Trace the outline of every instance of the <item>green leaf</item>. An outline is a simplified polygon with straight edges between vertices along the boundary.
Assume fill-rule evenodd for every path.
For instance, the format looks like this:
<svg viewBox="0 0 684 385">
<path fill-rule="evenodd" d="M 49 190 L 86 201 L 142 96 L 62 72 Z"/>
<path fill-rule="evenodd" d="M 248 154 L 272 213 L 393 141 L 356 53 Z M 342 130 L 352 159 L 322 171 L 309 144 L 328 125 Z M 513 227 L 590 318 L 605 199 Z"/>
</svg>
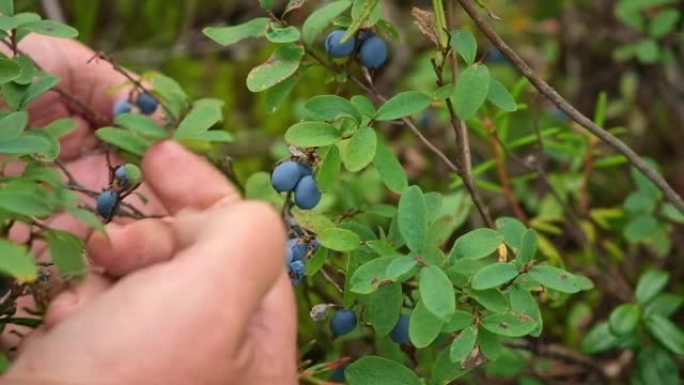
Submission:
<svg viewBox="0 0 684 385">
<path fill-rule="evenodd" d="M 529 291 L 513 286 L 508 292 L 512 310 L 521 312 L 533 317 L 538 324 L 537 327 L 530 335 L 536 337 L 541 336 L 543 325 L 543 319 L 537 302 L 533 295 Z"/>
<path fill-rule="evenodd" d="M 668 293 L 663 293 L 658 295 L 645 306 L 644 313 L 647 316 L 652 314 L 656 314 L 666 318 L 672 316 L 684 303 L 684 296 Z"/>
<path fill-rule="evenodd" d="M 572 274 L 562 269 L 547 265 L 535 265 L 529 272 L 530 276 L 545 287 L 565 293 L 575 293 L 581 290 L 578 286 Z"/>
<path fill-rule="evenodd" d="M 317 238 L 323 246 L 333 250 L 345 252 L 355 250 L 361 246 L 361 240 L 357 234 L 351 231 L 339 228 L 327 228 L 318 234 Z"/>
<path fill-rule="evenodd" d="M 331 145 L 318 169 L 316 176 L 316 181 L 319 188 L 322 192 L 327 192 L 333 189 L 333 188 L 338 182 L 341 169 L 341 161 L 339 151 L 336 145 Z"/>
<path fill-rule="evenodd" d="M 60 138 L 72 132 L 76 129 L 76 121 L 71 118 L 64 118 L 60 119 L 54 120 L 45 126 L 40 129 L 44 131 L 54 138 Z"/>
<path fill-rule="evenodd" d="M 664 347 L 673 353 L 679 355 L 684 355 L 684 332 L 676 325 L 668 319 L 658 315 L 652 315 L 646 319 L 646 328 L 653 338 L 659 342 Z"/>
<path fill-rule="evenodd" d="M 283 17 L 288 13 L 295 10 L 299 9 L 309 0 L 289 0 L 289 1 L 281 17 Z"/>
<path fill-rule="evenodd" d="M 610 331 L 608 322 L 600 322 L 593 327 L 584 338 L 581 344 L 581 350 L 583 353 L 591 355 L 603 352 L 613 348 L 618 344 L 618 339 Z"/>
<path fill-rule="evenodd" d="M 263 10 L 270 10 L 273 6 L 273 0 L 259 0 L 259 3 Z"/>
<path fill-rule="evenodd" d="M 611 313 L 609 319 L 609 323 L 610 331 L 615 335 L 621 337 L 627 336 L 634 333 L 639 324 L 641 316 L 639 307 L 634 304 L 622 304 L 614 309 Z"/>
<path fill-rule="evenodd" d="M 680 12 L 676 9 L 673 8 L 669 9 L 665 9 L 660 11 L 650 20 L 648 28 L 648 34 L 653 38 L 658 39 L 664 37 L 670 33 L 675 29 L 680 17 Z"/>
<path fill-rule="evenodd" d="M 534 318 L 524 313 L 515 311 L 508 311 L 510 312 L 490 314 L 482 319 L 482 327 L 495 334 L 496 334 L 508 337 L 521 337 L 531 333 L 536 329 L 538 324 Z"/>
<path fill-rule="evenodd" d="M 400 315 L 403 302 L 403 295 L 400 283 L 394 283 L 388 285 L 382 286 L 375 292 L 370 294 L 367 315 L 367 320 L 373 327 L 378 336 L 385 336 L 389 334 L 397 323 Z"/>
<path fill-rule="evenodd" d="M 42 35 L 65 38 L 74 38 L 78 36 L 78 31 L 74 28 L 56 21 L 46 19 L 23 24 L 19 27 L 19 31 L 33 32 Z"/>
<path fill-rule="evenodd" d="M 181 86 L 172 78 L 156 73 L 152 73 L 147 76 L 153 87 L 156 96 L 159 96 L 161 100 L 165 102 L 166 106 L 170 111 L 174 118 L 179 118 L 182 113 L 185 113 L 188 108 L 189 102 L 188 97 Z"/>
<path fill-rule="evenodd" d="M 658 60 L 660 53 L 660 49 L 657 42 L 653 39 L 647 38 L 648 39 L 643 39 L 635 45 L 636 53 L 637 57 L 639 61 L 646 64 L 650 64 L 654 63 Z"/>
<path fill-rule="evenodd" d="M 486 99 L 489 92 L 490 82 L 490 76 L 486 65 L 476 64 L 467 68 L 461 73 L 451 98 L 456 112 L 461 119 L 466 120 L 473 118 Z"/>
<path fill-rule="evenodd" d="M 651 347 L 645 347 L 639 351 L 636 363 L 636 369 L 633 375 L 631 385 L 681 385 L 679 370 L 675 361 L 668 353 L 657 347 L 649 346 Z"/>
<path fill-rule="evenodd" d="M 455 310 L 455 295 L 451 282 L 445 272 L 437 266 L 431 265 L 422 268 L 420 274 L 419 290 L 421 299 L 428 310 L 436 316 L 446 322 L 449 321 Z"/>
<path fill-rule="evenodd" d="M 659 228 L 658 220 L 653 215 L 647 214 L 642 214 L 630 220 L 623 230 L 623 234 L 626 239 L 631 242 L 638 242 L 647 241 L 651 239 Z"/>
<path fill-rule="evenodd" d="M 302 65 L 295 73 L 295 74 L 265 91 L 265 99 L 266 109 L 269 114 L 272 114 L 279 110 L 288 96 L 304 76 L 305 72 L 310 67 Z"/>
<path fill-rule="evenodd" d="M 12 58 L 13 62 L 17 64 L 21 67 L 21 75 L 14 80 L 14 82 L 22 85 L 26 85 L 32 83 L 34 77 L 37 73 L 37 70 L 31 58 L 22 55 Z"/>
<path fill-rule="evenodd" d="M 197 137 L 208 130 L 217 123 L 223 119 L 221 105 L 196 105 L 185 117 L 179 124 L 178 128 L 172 137 L 177 140 Z"/>
<path fill-rule="evenodd" d="M 3 258 L 0 258 L 0 271 L 11 276 L 20 281 L 25 282 L 31 282 L 37 280 L 38 271 L 36 263 L 24 245 L 16 244 L 4 239 L 0 239 L 0 254 Z"/>
<path fill-rule="evenodd" d="M 31 130 L 25 134 L 25 138 L 31 137 L 43 139 L 48 143 L 48 146 L 44 149 L 32 155 L 37 159 L 49 162 L 55 160 L 59 156 L 61 148 L 59 140 L 48 133 L 42 130 Z"/>
<path fill-rule="evenodd" d="M 273 23 L 269 23 L 266 29 L 265 35 L 268 40 L 273 43 L 279 44 L 288 43 L 292 43 L 298 41 L 300 37 L 300 33 L 298 29 L 293 26 L 282 27 Z"/>
<path fill-rule="evenodd" d="M 480 329 L 478 332 L 478 344 L 483 355 L 489 360 L 493 361 L 498 359 L 503 348 L 503 346 L 500 340 L 499 336 L 484 329 Z M 519 385 L 523 385 L 522 381 Z"/>
<path fill-rule="evenodd" d="M 128 129 L 137 134 L 153 139 L 157 140 L 165 138 L 170 134 L 150 117 L 141 114 L 133 113 L 125 113 L 115 116 L 115 122 L 116 124 Z M 185 123 L 181 123 L 181 125 L 190 123 L 189 121 Z M 189 113 L 193 115 L 193 112 Z"/>
<path fill-rule="evenodd" d="M 491 77 L 490 84 L 487 99 L 496 106 L 500 108 L 501 110 L 510 112 L 517 110 L 517 104 L 512 96 L 509 92 L 504 85 L 497 80 Z"/>
<path fill-rule="evenodd" d="M 138 156 L 143 156 L 147 149 L 148 145 L 144 140 L 138 137 L 131 132 L 127 130 L 111 127 L 104 127 L 96 130 L 96 136 L 103 141 Z"/>
<path fill-rule="evenodd" d="M 277 46 L 276 50 L 267 61 L 258 66 L 253 68 L 249 73 L 246 80 L 247 88 L 252 92 L 261 92 L 282 82 L 294 74 L 300 66 L 301 60 L 304 54 L 304 49 L 302 46 L 293 44 L 283 44 Z"/>
<path fill-rule="evenodd" d="M 651 269 L 643 273 L 640 277 L 635 292 L 635 297 L 638 303 L 645 304 L 649 302 L 664 290 L 669 280 L 669 273 L 653 269 Z"/>
<path fill-rule="evenodd" d="M 415 114 L 429 107 L 432 101 L 432 97 L 427 93 L 416 91 L 405 91 L 394 96 L 384 103 L 376 112 L 375 120 L 380 121 L 387 121 L 394 120 Z"/>
<path fill-rule="evenodd" d="M 514 262 L 519 269 L 534 259 L 537 251 L 537 241 L 536 232 L 532 229 L 528 229 L 524 234 L 519 251 Z"/>
<path fill-rule="evenodd" d="M 77 219 L 97 231 L 104 233 L 104 227 L 102 223 L 98 217 L 90 211 L 77 207 L 68 207 L 68 212 Z"/>
<path fill-rule="evenodd" d="M 510 263 L 493 263 L 478 271 L 472 278 L 472 288 L 476 290 L 484 290 L 497 287 L 509 281 L 518 276 L 518 270 L 516 266 Z"/>
<path fill-rule="evenodd" d="M 21 68 L 19 64 L 10 59 L 4 58 L 0 58 L 0 84 L 8 82 L 18 78 L 21 74 Z"/>
<path fill-rule="evenodd" d="M 350 102 L 358 112 L 367 117 L 371 118 L 375 116 L 376 110 L 375 112 L 375 107 L 372 101 L 365 96 L 360 95 L 356 95 L 351 98 Z"/>
<path fill-rule="evenodd" d="M 203 29 L 203 33 L 208 37 L 221 45 L 226 46 L 234 44 L 244 39 L 251 37 L 259 37 L 264 35 L 266 28 L 270 21 L 270 19 L 265 17 L 254 19 L 236 26 L 218 27 L 208 27 Z"/>
<path fill-rule="evenodd" d="M 353 4 L 349 1 L 345 0 L 339 0 L 331 3 L 313 12 L 305 21 L 302 27 L 302 33 L 304 41 L 308 45 L 312 45 L 315 40 L 331 22 L 349 8 Z"/>
<path fill-rule="evenodd" d="M 454 244 L 450 254 L 451 260 L 468 259 L 480 259 L 488 256 L 495 252 L 504 239 L 502 235 L 498 231 L 486 228 L 480 228 L 469 232 L 458 238 Z"/>
<path fill-rule="evenodd" d="M 455 363 L 460 363 L 466 359 L 474 348 L 477 340 L 478 328 L 474 325 L 463 330 L 453 341 L 450 347 L 450 360 Z"/>
<path fill-rule="evenodd" d="M 378 142 L 374 159 L 373 160 L 373 164 L 378 171 L 380 178 L 387 188 L 396 193 L 401 194 L 408 186 L 406 174 L 403 167 L 391 149 L 385 144 L 381 142 Z"/>
<path fill-rule="evenodd" d="M 45 217 L 53 213 L 48 202 L 48 197 L 46 191 L 40 188 L 37 184 L 28 182 L 16 181 L 7 184 L 0 188 L 0 208 L 16 214 L 32 217 Z"/>
<path fill-rule="evenodd" d="M 346 169 L 351 172 L 356 172 L 360 171 L 369 165 L 375 157 L 377 146 L 377 136 L 374 129 L 370 127 L 364 126 L 354 133 L 351 139 L 340 142 L 341 152 L 341 157 Z"/>
<path fill-rule="evenodd" d="M 471 290 L 469 293 L 470 296 L 481 305 L 487 309 L 493 311 L 498 312 L 502 312 L 508 309 L 509 305 L 507 300 L 505 296 L 497 289 L 491 289 L 487 290 L 481 290 L 483 291 Z"/>
<path fill-rule="evenodd" d="M 410 255 L 405 255 L 407 256 L 402 256 L 395 259 L 388 265 L 386 272 L 386 278 L 394 280 L 403 280 L 408 279 L 407 275 L 417 266 L 417 262 L 414 256 Z"/>
<path fill-rule="evenodd" d="M 14 15 L 14 0 L 0 0 L 0 14 L 10 16 Z"/>
<path fill-rule="evenodd" d="M 467 65 L 471 65 L 475 62 L 477 51 L 477 43 L 475 38 L 471 32 L 467 30 L 455 30 L 450 33 L 450 45 L 463 59 Z"/>
<path fill-rule="evenodd" d="M 351 291 L 358 294 L 369 294 L 377 289 L 380 284 L 385 278 L 385 272 L 389 264 L 393 261 L 394 257 L 381 257 L 367 262 L 354 271 L 350 281 Z"/>
<path fill-rule="evenodd" d="M 352 22 L 339 42 L 343 43 L 347 42 L 362 26 L 371 26 L 376 22 L 379 17 L 380 13 L 379 0 L 355 0 L 352 9 Z M 368 20 L 373 19 L 375 20 Z"/>
<path fill-rule="evenodd" d="M 423 385 L 421 381 L 413 371 L 395 361 L 376 356 L 366 356 L 357 360 L 348 366 L 345 370 L 345 378 L 349 385 Z"/>
<path fill-rule="evenodd" d="M 0 143 L 5 140 L 17 138 L 22 132 L 26 127 L 28 123 L 28 113 L 25 111 L 19 111 L 17 112 L 11 112 L 0 119 L 0 127 L 2 127 L 2 130 L 0 130 Z"/>
<path fill-rule="evenodd" d="M 457 332 L 466 328 L 469 326 L 474 324 L 475 320 L 472 314 L 468 312 L 461 310 L 456 310 L 449 320 L 442 329 L 442 332 L 447 333 L 452 333 Z"/>
<path fill-rule="evenodd" d="M 411 186 L 402 193 L 398 206 L 398 224 L 400 232 L 409 249 L 417 253 L 421 253 L 425 245 L 427 230 L 427 223 L 426 204 L 422 192 L 418 186 Z"/>
<path fill-rule="evenodd" d="M 319 95 L 311 98 L 305 103 L 304 107 L 307 113 L 307 117 L 310 119 L 330 121 L 335 120 L 341 116 L 348 116 L 353 118 L 358 121 L 361 118 L 358 111 L 350 101 L 344 98 L 334 95 Z"/>
<path fill-rule="evenodd" d="M 422 301 L 418 301 L 410 316 L 409 327 L 409 339 L 416 348 L 421 349 L 429 346 L 438 337 L 443 324 L 442 320 L 431 313 L 424 305 Z"/>
<path fill-rule="evenodd" d="M 293 213 L 296 221 L 298 225 L 307 230 L 318 234 L 330 228 L 335 228 L 335 223 L 326 216 L 320 213 L 314 211 L 308 210 L 294 210 Z"/>
<path fill-rule="evenodd" d="M 457 379 L 463 376 L 473 369 L 462 369 L 460 365 L 455 365 L 450 359 L 450 354 L 449 349 L 443 349 L 439 354 L 433 367 L 431 375 L 431 385 L 445 385 L 453 383 Z"/>
<path fill-rule="evenodd" d="M 42 233 L 47 242 L 50 250 L 51 259 L 62 275 L 69 276 L 75 276 L 79 277 L 84 276 L 88 271 L 85 259 L 83 255 L 85 247 L 82 240 L 69 232 L 56 230 L 51 229 Z"/>
<path fill-rule="evenodd" d="M 330 145 L 340 140 L 340 132 L 333 126 L 324 122 L 300 122 L 290 127 L 285 134 L 285 140 L 290 144 L 301 147 L 318 147 Z"/>
</svg>

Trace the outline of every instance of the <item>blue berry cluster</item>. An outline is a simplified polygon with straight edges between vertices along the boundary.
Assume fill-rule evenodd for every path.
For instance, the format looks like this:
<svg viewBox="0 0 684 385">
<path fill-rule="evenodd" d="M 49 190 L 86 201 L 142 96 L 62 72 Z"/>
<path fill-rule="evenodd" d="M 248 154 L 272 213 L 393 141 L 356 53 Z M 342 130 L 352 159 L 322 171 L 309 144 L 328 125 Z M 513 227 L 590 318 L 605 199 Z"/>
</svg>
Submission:
<svg viewBox="0 0 684 385">
<path fill-rule="evenodd" d="M 295 237 L 288 240 L 286 251 L 286 265 L 288 269 L 288 273 L 291 279 L 293 285 L 298 284 L 305 276 L 305 263 L 308 256 L 316 252 L 320 248 L 320 244 L 316 239 Z"/>
<path fill-rule="evenodd" d="M 381 67 L 386 61 L 388 54 L 388 48 L 386 42 L 368 29 L 364 29 L 360 30 L 356 37 L 351 38 L 342 44 L 341 40 L 345 33 L 344 30 L 339 29 L 331 32 L 327 37 L 325 41 L 325 48 L 327 53 L 330 57 L 337 58 L 349 57 L 358 49 L 358 59 L 363 66 L 370 69 L 376 69 Z"/>
<path fill-rule="evenodd" d="M 130 99 L 123 99 L 116 102 L 113 108 L 113 116 L 117 116 L 124 113 L 130 113 L 136 111 L 138 111 L 146 115 L 152 115 L 157 109 L 159 104 L 156 98 L 148 92 L 140 92 L 134 100 Z"/>
<path fill-rule="evenodd" d="M 109 222 L 118 212 L 121 201 L 142 183 L 142 172 L 138 167 L 132 164 L 123 164 L 110 171 L 110 186 L 98 195 L 96 202 L 96 213 Z"/>
<path fill-rule="evenodd" d="M 320 201 L 322 195 L 313 176 L 313 171 L 310 166 L 296 161 L 288 160 L 276 166 L 271 175 L 271 183 L 275 190 L 279 192 L 294 192 L 294 199 L 295 203 L 299 208 L 308 210 L 314 208 Z"/>
</svg>

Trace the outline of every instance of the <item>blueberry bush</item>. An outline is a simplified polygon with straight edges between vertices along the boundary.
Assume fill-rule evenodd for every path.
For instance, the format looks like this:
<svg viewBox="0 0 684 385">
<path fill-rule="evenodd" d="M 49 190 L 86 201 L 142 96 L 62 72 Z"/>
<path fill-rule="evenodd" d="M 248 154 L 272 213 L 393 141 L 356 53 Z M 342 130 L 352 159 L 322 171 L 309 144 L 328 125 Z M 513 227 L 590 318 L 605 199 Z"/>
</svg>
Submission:
<svg viewBox="0 0 684 385">
<path fill-rule="evenodd" d="M 73 234 L 50 227 L 47 218 L 66 212 L 100 231 L 116 216 L 144 219 L 144 213 L 126 201 L 145 180 L 137 164 L 150 145 L 165 138 L 178 141 L 211 160 L 251 198 L 268 201 L 281 212 L 289 238 L 282 257 L 298 299 L 301 383 L 325 385 L 344 382 L 352 385 L 488 383 L 541 384 L 680 384 L 684 358 L 682 270 L 676 263 L 683 251 L 684 202 L 664 178 L 663 159 L 642 158 L 622 141 L 632 143 L 649 118 L 639 105 L 640 78 L 682 61 L 680 6 L 674 1 L 620 0 L 610 7 L 616 22 L 635 36 L 612 46 L 607 56 L 635 70 L 621 74 L 618 86 L 586 92 L 575 107 L 545 81 L 544 71 L 534 71 L 514 46 L 499 36 L 524 11 L 500 1 L 436 0 L 413 5 L 376 0 L 290 1 L 258 0 L 231 24 L 209 22 L 198 39 L 210 49 L 229 51 L 252 67 L 225 72 L 223 56 L 213 57 L 205 67 L 231 78 L 238 91 L 196 92 L 191 77 L 181 82 L 158 71 L 128 72 L 113 56 L 101 51 L 93 59 L 108 62 L 127 78 L 128 97 L 113 103 L 111 119 L 95 115 L 90 107 L 70 98 L 83 116 L 96 123 L 101 153 L 120 155 L 126 163 L 107 165 L 108 183 L 97 192 L 86 189 L 60 163 L 60 139 L 75 128 L 74 119 L 61 119 L 36 127 L 29 125 L 28 106 L 42 94 L 54 92 L 73 99 L 60 85 L 60 79 L 44 71 L 16 45 L 30 33 L 76 39 L 77 29 L 17 8 L 12 0 L 0 0 L 0 31 L 6 54 L 0 57 L 0 151 L 3 168 L 0 177 L 0 324 L 38 327 L 47 302 L 40 289 L 49 280 L 77 280 L 89 269 L 82 241 Z M 234 142 L 257 148 L 257 137 L 232 132 L 244 88 L 255 94 L 250 109 L 270 140 L 258 163 L 241 156 Z M 17 316 L 16 299 L 29 295 L 37 300 L 30 317 Z M 20 222 L 32 229 L 28 240 L 18 243 L 9 230 Z M 51 260 L 39 261 L 30 253 L 35 242 L 46 242 Z M 81 5 L 72 9 L 78 28 L 93 34 Z M 535 10 L 540 18 L 564 12 L 540 1 Z M 18 162 L 25 166 L 18 175 L 3 171 Z M 155 15 L 157 1 L 138 6 Z M 550 58 L 558 57 L 559 47 L 545 46 Z M 133 5 L 120 5 L 120 13 L 134 12 Z"/>
</svg>

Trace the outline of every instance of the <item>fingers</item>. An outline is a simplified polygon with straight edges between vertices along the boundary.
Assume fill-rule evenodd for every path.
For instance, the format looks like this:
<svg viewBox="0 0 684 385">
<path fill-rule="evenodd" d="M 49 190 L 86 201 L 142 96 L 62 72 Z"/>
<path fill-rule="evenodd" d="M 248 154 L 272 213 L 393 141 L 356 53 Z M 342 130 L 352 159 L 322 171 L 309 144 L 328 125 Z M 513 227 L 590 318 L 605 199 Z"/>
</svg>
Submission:
<svg viewBox="0 0 684 385">
<path fill-rule="evenodd" d="M 169 212 L 173 214 L 184 208 L 205 209 L 221 201 L 231 202 L 239 200 L 239 193 L 219 171 L 202 158 L 192 153 L 177 143 L 170 141 L 164 141 L 150 148 L 142 163 L 142 168 L 147 182 Z"/>
<path fill-rule="evenodd" d="M 43 322 L 43 326 L 49 329 L 63 320 L 76 312 L 111 287 L 112 283 L 109 279 L 97 274 L 89 274 L 80 284 L 61 293 L 52 301 L 44 318 Z"/>
<path fill-rule="evenodd" d="M 176 241 L 174 232 L 168 222 L 157 219 L 144 219 L 126 225 L 112 224 L 107 225 L 107 235 L 100 233 L 93 233 L 88 243 L 89 257 L 94 264 L 104 269 L 108 275 L 119 277 L 138 269 L 171 259 L 176 250 Z"/>
</svg>

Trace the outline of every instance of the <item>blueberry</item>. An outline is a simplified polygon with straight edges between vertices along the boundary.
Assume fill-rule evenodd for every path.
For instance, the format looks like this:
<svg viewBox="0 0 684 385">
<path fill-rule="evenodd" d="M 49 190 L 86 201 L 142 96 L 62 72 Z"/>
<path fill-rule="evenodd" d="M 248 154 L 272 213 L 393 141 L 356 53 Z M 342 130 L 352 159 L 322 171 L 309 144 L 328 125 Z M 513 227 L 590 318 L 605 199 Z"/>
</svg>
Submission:
<svg viewBox="0 0 684 385">
<path fill-rule="evenodd" d="M 140 169 L 136 165 L 130 164 L 125 164 L 116 168 L 115 173 L 115 179 L 118 185 L 127 190 L 141 183 L 142 179 L 142 174 Z"/>
<path fill-rule="evenodd" d="M 149 115 L 155 112 L 158 106 L 158 102 L 156 98 L 147 92 L 142 92 L 138 97 L 137 101 L 137 105 L 143 114 Z"/>
<path fill-rule="evenodd" d="M 357 323 L 357 318 L 355 314 L 352 310 L 347 309 L 343 309 L 337 311 L 333 316 L 331 320 L 330 326 L 332 333 L 336 336 L 342 336 L 349 333 L 356 327 Z"/>
<path fill-rule="evenodd" d="M 313 175 L 313 169 L 309 165 L 302 163 L 297 163 L 297 164 L 300 169 L 301 174 L 302 178 L 304 176 L 310 175 L 309 176 Z"/>
<path fill-rule="evenodd" d="M 360 51 L 360 60 L 362 65 L 368 68 L 375 69 L 381 67 L 385 62 L 387 58 L 388 50 L 386 43 L 381 38 L 374 36 L 363 42 Z"/>
<path fill-rule="evenodd" d="M 405 314 L 402 314 L 390 334 L 392 340 L 399 344 L 406 344 L 410 342 L 409 335 L 409 316 Z"/>
<path fill-rule="evenodd" d="M 131 111 L 131 107 L 129 101 L 125 99 L 124 99 L 117 101 L 114 105 L 112 112 L 115 117 L 121 114 L 128 113 L 132 112 Z"/>
<path fill-rule="evenodd" d="M 99 215 L 105 219 L 110 220 L 116 213 L 118 209 L 119 202 L 119 198 L 118 194 L 110 190 L 105 190 L 98 196 L 96 204 L 96 210 Z"/>
<path fill-rule="evenodd" d="M 299 163 L 292 161 L 286 161 L 276 166 L 271 175 L 271 183 L 275 190 L 279 192 L 286 192 L 293 191 L 304 174 L 305 170 Z"/>
<path fill-rule="evenodd" d="M 339 58 L 346 57 L 350 55 L 354 50 L 355 46 L 355 39 L 353 36 L 348 40 L 344 43 L 340 43 L 340 41 L 345 34 L 345 30 L 335 30 L 330 33 L 327 37 L 325 43 L 325 48 L 327 53 L 330 57 Z"/>
<path fill-rule="evenodd" d="M 306 255 L 308 248 L 306 244 L 299 242 L 299 238 L 293 238 L 288 241 L 288 248 L 292 253 L 292 261 L 303 261 Z M 289 256 L 289 251 L 288 254 Z"/>
<path fill-rule="evenodd" d="M 312 209 L 320 202 L 322 195 L 316 184 L 315 179 L 311 176 L 305 176 L 300 179 L 296 186 L 295 190 L 294 199 L 297 206 L 302 209 Z"/>
<path fill-rule="evenodd" d="M 296 260 L 288 264 L 288 273 L 291 279 L 292 284 L 295 285 L 299 283 L 305 276 L 305 263 L 299 260 Z"/>
</svg>

